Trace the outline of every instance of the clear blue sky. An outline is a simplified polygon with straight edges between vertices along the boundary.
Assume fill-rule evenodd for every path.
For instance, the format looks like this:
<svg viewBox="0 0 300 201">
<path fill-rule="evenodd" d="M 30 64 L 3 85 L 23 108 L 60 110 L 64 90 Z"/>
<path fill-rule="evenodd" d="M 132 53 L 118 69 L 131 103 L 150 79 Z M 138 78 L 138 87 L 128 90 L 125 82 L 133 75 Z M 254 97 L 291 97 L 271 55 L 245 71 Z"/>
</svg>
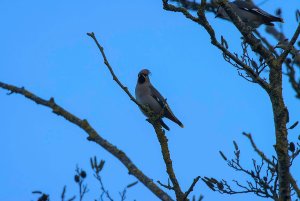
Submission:
<svg viewBox="0 0 300 201">
<path fill-rule="evenodd" d="M 168 182 L 158 142 L 151 126 L 145 121 L 145 117 L 112 80 L 93 41 L 86 36 L 86 32 L 94 32 L 105 49 L 108 59 L 122 82 L 133 92 L 135 87 L 138 72 L 145 67 L 152 71 L 151 81 L 167 99 L 173 111 L 185 125 L 184 130 L 168 120 L 167 123 L 171 129 L 167 134 L 175 171 L 185 191 L 196 176 L 212 176 L 218 179 L 238 179 L 245 180 L 244 176 L 230 169 L 219 155 L 218 151 L 223 150 L 228 157 L 232 156 L 233 147 L 232 140 L 236 140 L 241 148 L 242 163 L 249 167 L 253 156 L 257 158 L 247 140 L 240 134 L 244 131 L 252 133 L 257 145 L 269 155 L 274 154 L 273 145 L 275 143 L 272 112 L 269 99 L 265 92 L 257 85 L 247 82 L 238 75 L 236 70 L 222 58 L 220 51 L 210 45 L 209 37 L 205 30 L 177 13 L 163 11 L 161 1 L 148 0 L 114 1 L 95 0 L 81 1 L 16 1 L 2 0 L 0 3 L 1 37 L 0 81 L 24 87 L 46 99 L 54 96 L 57 103 L 79 117 L 88 119 L 91 124 L 101 135 L 126 153 L 145 174 L 157 181 Z M 73 177 L 76 164 L 90 172 L 89 157 L 95 155 L 106 161 L 103 173 L 104 183 L 115 199 L 119 199 L 118 194 L 127 184 L 136 181 L 118 161 L 99 146 L 86 140 L 86 134 L 80 129 L 54 114 L 48 109 L 38 105 L 18 95 L 7 96 L 5 90 L 0 90 L 0 131 L 1 135 L 0 146 L 1 157 L 0 180 L 0 201 L 35 200 L 31 190 L 41 190 L 51 194 L 52 201 L 58 200 L 63 187 L 67 183 L 67 195 L 73 195 L 77 190 Z M 299 1 L 295 0 L 283 1 L 276 0 L 266 2 L 261 8 L 273 13 L 277 7 L 282 6 L 285 23 L 284 28 L 286 35 L 290 38 L 296 26 L 294 10 L 300 7 Z M 222 34 L 226 37 L 231 50 L 240 52 L 240 33 L 228 22 L 213 18 L 213 14 L 208 14 L 208 18 L 218 33 L 218 39 Z M 200 181 L 192 194 L 203 194 L 206 200 L 263 200 L 252 195 L 227 196 L 213 192 Z M 284 77 L 284 98 L 289 109 L 291 124 L 300 118 L 300 100 L 295 99 L 288 81 Z M 126 193 L 128 200 L 157 200 L 154 195 L 140 183 Z M 90 174 L 87 179 L 90 190 L 86 200 L 92 200 L 97 194 L 97 184 Z M 300 181 L 300 164 L 297 160 L 291 172 Z M 290 139 L 295 140 L 299 133 L 299 126 L 290 132 Z"/>
</svg>

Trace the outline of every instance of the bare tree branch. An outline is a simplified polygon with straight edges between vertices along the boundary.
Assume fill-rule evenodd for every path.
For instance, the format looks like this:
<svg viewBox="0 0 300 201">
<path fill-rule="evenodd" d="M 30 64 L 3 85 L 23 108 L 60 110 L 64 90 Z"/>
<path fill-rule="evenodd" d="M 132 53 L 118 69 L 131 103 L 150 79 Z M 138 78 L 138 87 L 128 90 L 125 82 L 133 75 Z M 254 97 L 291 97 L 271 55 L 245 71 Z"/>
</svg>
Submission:
<svg viewBox="0 0 300 201">
<path fill-rule="evenodd" d="M 224 56 L 225 55 L 234 61 L 237 65 L 241 66 L 242 70 L 246 71 L 248 75 L 267 91 L 271 90 L 270 89 L 268 83 L 263 79 L 258 76 L 249 66 L 244 63 L 235 55 L 228 51 L 226 47 L 224 47 L 221 43 L 220 44 L 216 38 L 215 32 L 207 20 L 205 14 L 205 10 L 204 9 L 206 5 L 205 1 L 201 1 L 201 7 L 200 5 L 197 13 L 198 17 L 198 18 L 190 14 L 185 8 L 177 7 L 168 3 L 168 0 L 162 0 L 164 9 L 168 11 L 179 12 L 185 15 L 185 17 L 195 22 L 204 27 L 208 34 L 210 35 L 211 39 L 211 43 L 223 52 Z"/>
<path fill-rule="evenodd" d="M 264 160 L 269 164 L 274 167 L 276 167 L 276 164 L 275 164 L 269 159 L 267 157 L 261 150 L 259 150 L 254 141 L 251 134 L 250 133 L 248 134 L 244 132 L 243 135 L 247 137 L 249 139 L 252 146 L 257 154 Z"/>
<path fill-rule="evenodd" d="M 181 189 L 173 169 L 172 163 L 168 146 L 168 141 L 162 129 L 161 125 L 157 119 L 161 118 L 161 114 L 157 115 L 153 115 L 153 112 L 144 106 L 138 103 L 134 97 L 132 96 L 127 87 L 124 86 L 118 79 L 114 73 L 112 68 L 109 63 L 104 52 L 104 48 L 100 45 L 96 38 L 94 33 L 93 32 L 91 33 L 87 33 L 87 35 L 91 37 L 95 42 L 101 53 L 104 60 L 105 65 L 107 66 L 112 76 L 114 81 L 116 81 L 119 86 L 123 89 L 130 98 L 130 99 L 144 110 L 144 111 L 150 115 L 149 121 L 153 126 L 157 135 L 161 148 L 164 161 L 166 166 L 167 172 L 173 184 L 173 189 L 175 192 L 177 200 L 182 200 L 184 194 Z"/>
<path fill-rule="evenodd" d="M 300 33 L 300 23 L 299 23 L 297 28 L 292 38 L 284 51 L 280 56 L 278 59 L 278 61 L 280 64 L 281 65 L 284 61 L 288 55 L 289 53 L 292 49 L 296 41 L 297 40 Z"/>
<path fill-rule="evenodd" d="M 87 33 L 87 35 L 91 37 L 93 39 L 101 53 L 102 56 L 104 60 L 104 64 L 106 65 L 110 72 L 112 76 L 114 81 L 119 85 L 134 103 L 145 110 L 147 109 L 143 106 L 144 105 L 139 104 L 129 91 L 128 88 L 121 83 L 115 74 L 107 59 L 105 54 L 104 49 L 99 43 L 96 38 L 94 33 L 92 31 L 91 33 Z"/>
<path fill-rule="evenodd" d="M 297 184 L 295 180 L 291 174 L 290 172 L 289 178 L 291 183 L 291 184 L 293 188 L 297 194 L 298 198 L 300 198 L 300 189 Z"/>
<path fill-rule="evenodd" d="M 289 62 L 285 62 L 287 69 L 287 74 L 289 78 L 289 82 L 290 82 L 292 87 L 296 93 L 296 97 L 300 99 L 300 79 L 297 83 L 296 78 L 296 73 L 294 68 Z"/>
<path fill-rule="evenodd" d="M 174 186 L 170 189 L 174 190 L 176 197 L 177 200 L 183 200 L 184 194 L 181 189 L 176 177 L 175 173 L 174 173 L 172 161 L 170 157 L 170 154 L 168 146 L 168 140 L 163 130 L 162 129 L 160 124 L 157 121 L 153 123 L 153 126 L 157 135 L 161 148 L 161 150 L 166 167 L 167 174 L 168 174 L 173 185 Z"/>
<path fill-rule="evenodd" d="M 266 26 L 265 30 L 268 34 L 272 36 L 280 43 L 286 47 L 288 46 L 288 42 L 284 40 L 287 38 L 282 31 L 278 31 L 275 26 Z M 171 2 L 175 2 L 181 5 L 183 8 L 194 11 L 198 11 L 200 4 L 194 1 L 186 0 L 170 0 Z M 296 97 L 300 99 L 300 81 L 298 82 L 296 81 L 295 74 L 288 73 L 289 79 L 292 86 L 296 93 Z M 276 57 L 280 57 L 279 56 L 273 48 L 273 46 L 256 30 L 252 31 L 257 35 L 260 40 L 267 46 L 269 51 L 273 53 Z M 216 13 L 217 7 L 219 6 L 216 2 L 215 0 L 212 0 L 207 3 L 206 2 L 205 10 L 209 12 Z M 300 51 L 298 51 L 293 45 L 292 47 L 291 54 L 293 51 L 293 64 L 296 64 L 299 68 L 300 66 Z M 289 71 L 292 72 L 291 67 L 295 72 L 294 67 L 293 68 L 291 65 L 287 66 Z M 248 0 L 248 1 L 253 3 L 253 1 L 252 0 Z"/>
<path fill-rule="evenodd" d="M 283 100 L 282 89 L 282 65 L 275 56 L 272 51 L 270 51 L 263 45 L 261 41 L 252 34 L 253 29 L 247 26 L 236 14 L 226 0 L 217 0 L 218 4 L 222 7 L 230 18 L 232 22 L 238 29 L 243 36 L 245 41 L 250 45 L 253 51 L 257 53 L 263 58 L 270 68 L 269 75 L 269 84 L 259 76 L 254 67 L 254 70 L 247 65 L 244 67 L 238 63 L 238 59 L 234 60 L 234 55 L 230 55 L 230 52 L 224 52 L 223 49 L 227 50 L 228 47 L 222 45 L 219 47 L 215 37 L 214 31 L 206 19 L 204 11 L 205 9 L 206 1 L 202 0 L 197 12 L 198 18 L 192 15 L 184 8 L 180 7 L 178 8 L 172 5 L 168 4 L 168 0 L 163 0 L 164 9 L 175 12 L 181 12 L 189 19 L 197 23 L 205 28 L 211 37 L 211 43 L 223 51 L 225 60 L 229 61 L 228 57 L 233 60 L 244 69 L 247 75 L 240 74 L 248 80 L 248 76 L 262 86 L 269 95 L 272 105 L 275 128 L 276 144 L 275 146 L 278 159 L 279 196 L 279 200 L 290 200 L 291 198 L 290 190 L 289 173 L 290 160 L 288 152 L 288 144 L 286 123 L 288 122 L 288 111 Z"/>
<path fill-rule="evenodd" d="M 39 97 L 38 96 L 23 88 L 19 88 L 2 82 L 0 82 L 0 87 L 14 93 L 20 94 L 33 101 L 39 104 L 47 107 L 52 109 L 53 113 L 63 117 L 70 122 L 84 130 L 88 135 L 88 140 L 95 142 L 117 158 L 121 162 L 122 162 L 124 166 L 128 169 L 129 173 L 133 175 L 142 183 L 153 193 L 162 200 L 166 201 L 170 201 L 172 200 L 170 196 L 162 190 L 148 177 L 139 169 L 136 166 L 129 158 L 125 153 L 99 135 L 94 129 L 88 122 L 87 120 L 83 120 L 77 117 L 57 104 L 55 102 L 53 97 L 48 101 Z"/>
<path fill-rule="evenodd" d="M 194 187 L 201 177 L 199 176 L 197 176 L 194 180 L 190 187 L 189 188 L 185 193 L 183 200 L 184 201 L 185 201 L 188 196 L 193 190 Z"/>
</svg>

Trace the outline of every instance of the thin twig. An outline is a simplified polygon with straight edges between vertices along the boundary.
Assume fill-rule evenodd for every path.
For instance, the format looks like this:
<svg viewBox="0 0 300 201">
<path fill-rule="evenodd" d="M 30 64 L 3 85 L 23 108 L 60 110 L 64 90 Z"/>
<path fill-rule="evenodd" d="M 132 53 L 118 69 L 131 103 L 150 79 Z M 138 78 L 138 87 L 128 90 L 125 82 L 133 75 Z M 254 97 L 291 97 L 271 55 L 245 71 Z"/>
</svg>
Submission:
<svg viewBox="0 0 300 201">
<path fill-rule="evenodd" d="M 250 133 L 248 134 L 244 132 L 243 135 L 247 137 L 249 139 L 252 146 L 257 154 L 264 160 L 269 164 L 274 167 L 276 167 L 276 165 L 269 159 L 267 157 L 261 150 L 259 150 L 254 141 L 251 134 Z"/>
<path fill-rule="evenodd" d="M 279 65 L 281 65 L 284 61 L 288 55 L 289 53 L 292 49 L 296 41 L 297 40 L 300 33 L 300 23 L 299 23 L 297 28 L 292 38 L 287 46 L 287 47 L 284 51 L 280 56 L 278 59 Z"/>
<path fill-rule="evenodd" d="M 189 188 L 185 193 L 183 200 L 184 201 L 187 199 L 188 195 L 192 192 L 194 187 L 198 181 L 198 180 L 202 177 L 198 176 L 193 180 L 193 182 Z"/>
<path fill-rule="evenodd" d="M 92 31 L 91 33 L 87 33 L 87 35 L 91 37 L 93 39 L 100 51 L 104 60 L 104 64 L 106 65 L 110 72 L 114 81 L 120 86 L 133 102 L 139 106 L 139 107 L 144 108 L 144 106 L 137 102 L 135 98 L 133 96 L 129 91 L 127 87 L 122 84 L 115 74 L 111 66 L 108 61 L 104 51 L 104 49 L 99 43 L 94 33 Z"/>
<path fill-rule="evenodd" d="M 290 172 L 289 177 L 289 179 L 293 188 L 297 194 L 297 195 L 300 199 L 300 189 L 297 184 L 295 180 L 291 174 Z"/>
</svg>

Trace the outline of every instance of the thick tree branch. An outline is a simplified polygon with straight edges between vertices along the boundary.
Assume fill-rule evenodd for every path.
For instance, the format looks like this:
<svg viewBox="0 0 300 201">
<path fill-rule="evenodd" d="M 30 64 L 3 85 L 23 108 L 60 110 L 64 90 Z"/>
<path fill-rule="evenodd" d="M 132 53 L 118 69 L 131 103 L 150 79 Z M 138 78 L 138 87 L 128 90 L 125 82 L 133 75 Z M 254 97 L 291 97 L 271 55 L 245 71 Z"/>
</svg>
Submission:
<svg viewBox="0 0 300 201">
<path fill-rule="evenodd" d="M 54 98 L 50 98 L 50 100 L 43 99 L 27 90 L 23 88 L 19 88 L 15 86 L 0 82 L 0 87 L 14 93 L 20 94 L 31 100 L 38 104 L 45 106 L 52 109 L 53 113 L 63 117 L 70 122 L 75 125 L 76 125 L 85 131 L 88 135 L 88 140 L 95 142 L 117 158 L 124 166 L 128 169 L 129 173 L 133 175 L 161 200 L 168 201 L 172 201 L 171 197 L 162 190 L 148 177 L 134 164 L 124 152 L 113 145 L 98 134 L 92 126 L 88 122 L 86 119 L 81 119 L 77 117 L 54 102 Z"/>
<path fill-rule="evenodd" d="M 183 13 L 187 18 L 199 24 L 205 28 L 211 37 L 212 44 L 216 46 L 223 51 L 225 60 L 229 57 L 244 69 L 252 79 L 252 80 L 260 84 L 265 89 L 269 96 L 272 103 L 273 114 L 274 118 L 276 141 L 276 151 L 278 159 L 279 196 L 279 200 L 281 201 L 285 200 L 290 201 L 291 197 L 290 191 L 289 178 L 288 179 L 290 159 L 288 153 L 288 144 L 286 123 L 288 122 L 288 111 L 284 103 L 282 92 L 282 64 L 278 62 L 273 53 L 263 46 L 262 42 L 252 34 L 252 28 L 248 27 L 236 14 L 226 0 L 219 0 L 217 1 L 222 7 L 230 18 L 234 25 L 236 26 L 243 36 L 245 41 L 250 45 L 253 51 L 257 53 L 263 58 L 270 68 L 269 75 L 269 83 L 260 80 L 259 73 L 257 73 L 250 68 L 244 67 L 237 62 L 233 56 L 222 50 L 222 46 L 227 51 L 227 46 L 219 45 L 215 37 L 214 31 L 207 21 L 204 13 L 206 1 L 202 0 L 197 13 L 199 18 L 195 17 L 182 7 L 178 8 L 172 5 L 168 4 L 168 0 L 163 0 L 164 9 L 166 10 Z"/>
</svg>

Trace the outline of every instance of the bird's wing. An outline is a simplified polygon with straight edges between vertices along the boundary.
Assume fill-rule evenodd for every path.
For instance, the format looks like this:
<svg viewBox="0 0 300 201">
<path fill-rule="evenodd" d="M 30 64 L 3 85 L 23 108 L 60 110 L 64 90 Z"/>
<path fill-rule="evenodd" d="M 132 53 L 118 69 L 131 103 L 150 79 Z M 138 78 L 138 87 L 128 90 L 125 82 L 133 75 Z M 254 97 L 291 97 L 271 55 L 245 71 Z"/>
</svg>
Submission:
<svg viewBox="0 0 300 201">
<path fill-rule="evenodd" d="M 164 97 L 151 85 L 150 84 L 151 93 L 152 97 L 159 103 L 162 108 L 165 107 L 166 107 L 167 103 L 165 98 L 164 100 Z"/>
<path fill-rule="evenodd" d="M 243 1 L 235 1 L 234 3 L 237 7 L 241 9 L 252 13 L 256 15 L 261 15 L 263 17 L 271 18 L 276 17 L 272 15 L 259 8 L 252 3 Z"/>
<path fill-rule="evenodd" d="M 164 107 L 164 117 L 165 117 L 173 121 L 179 125 L 179 126 L 183 128 L 184 127 L 182 123 L 178 120 L 176 116 L 175 116 L 167 103 L 166 99 L 151 85 L 150 84 L 151 93 L 153 98 L 160 104 L 163 109 Z M 168 130 L 167 127 L 166 129 Z"/>
</svg>

